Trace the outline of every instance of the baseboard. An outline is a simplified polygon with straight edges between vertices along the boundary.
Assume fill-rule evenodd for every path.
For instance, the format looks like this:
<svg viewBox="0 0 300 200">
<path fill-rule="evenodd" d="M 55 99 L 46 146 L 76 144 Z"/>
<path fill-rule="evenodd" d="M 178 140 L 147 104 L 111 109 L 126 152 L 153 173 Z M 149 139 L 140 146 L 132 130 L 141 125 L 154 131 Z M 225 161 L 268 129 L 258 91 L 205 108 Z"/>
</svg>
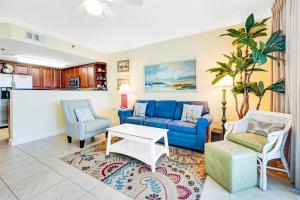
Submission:
<svg viewBox="0 0 300 200">
<path fill-rule="evenodd" d="M 61 130 L 57 130 L 49 132 L 48 132 L 46 136 L 40 136 L 29 138 L 24 139 L 20 140 L 14 138 L 10 138 L 9 141 L 9 145 L 10 143 L 13 147 L 14 146 L 26 143 L 31 142 L 38 140 L 44 139 L 49 137 L 53 137 L 54 136 L 59 135 L 66 132 L 66 129 L 59 129 Z"/>
</svg>

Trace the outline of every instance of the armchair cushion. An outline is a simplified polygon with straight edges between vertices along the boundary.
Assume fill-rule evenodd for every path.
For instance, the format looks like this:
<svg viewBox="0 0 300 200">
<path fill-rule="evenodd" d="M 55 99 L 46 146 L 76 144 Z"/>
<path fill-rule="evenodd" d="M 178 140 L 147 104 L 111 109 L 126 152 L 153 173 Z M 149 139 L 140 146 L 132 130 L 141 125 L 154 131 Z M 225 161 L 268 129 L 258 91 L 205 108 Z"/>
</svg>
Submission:
<svg viewBox="0 0 300 200">
<path fill-rule="evenodd" d="M 169 131 L 174 132 L 183 132 L 189 134 L 196 135 L 196 124 L 194 123 L 184 122 L 176 120 L 173 121 L 168 124 L 168 127 Z"/>
<path fill-rule="evenodd" d="M 271 123 L 257 120 L 250 118 L 249 121 L 247 133 L 248 132 L 258 134 L 267 137 L 269 133 L 282 130 L 284 129 L 285 125 L 284 123 Z"/>
<path fill-rule="evenodd" d="M 249 133 L 245 132 L 247 133 L 229 134 L 227 137 L 228 140 L 232 142 L 236 143 L 249 148 L 257 152 L 262 152 L 265 145 L 268 143 L 267 138 L 267 137 L 253 133 Z"/>
<path fill-rule="evenodd" d="M 83 122 L 85 125 L 85 132 L 86 134 L 97 131 L 100 130 L 98 131 L 108 128 L 110 125 L 110 121 L 105 119 L 93 119 L 95 120 L 90 120 Z"/>
<path fill-rule="evenodd" d="M 87 107 L 83 108 L 78 108 L 74 109 L 75 111 L 76 116 L 79 122 L 85 122 L 83 121 L 93 120 L 94 118 L 94 117 L 89 108 Z"/>
</svg>

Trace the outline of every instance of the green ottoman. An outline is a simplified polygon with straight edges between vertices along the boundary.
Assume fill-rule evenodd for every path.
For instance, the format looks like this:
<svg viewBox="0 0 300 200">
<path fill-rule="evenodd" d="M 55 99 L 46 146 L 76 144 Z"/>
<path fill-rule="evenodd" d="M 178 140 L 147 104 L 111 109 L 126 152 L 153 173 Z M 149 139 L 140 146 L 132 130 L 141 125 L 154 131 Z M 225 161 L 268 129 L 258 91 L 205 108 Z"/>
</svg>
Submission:
<svg viewBox="0 0 300 200">
<path fill-rule="evenodd" d="M 226 141 L 218 141 L 220 142 L 205 143 L 205 165 L 206 173 L 217 182 L 225 188 L 230 192 L 235 192 L 243 190 L 249 188 L 257 186 L 257 153 L 250 149 L 234 143 Z"/>
</svg>

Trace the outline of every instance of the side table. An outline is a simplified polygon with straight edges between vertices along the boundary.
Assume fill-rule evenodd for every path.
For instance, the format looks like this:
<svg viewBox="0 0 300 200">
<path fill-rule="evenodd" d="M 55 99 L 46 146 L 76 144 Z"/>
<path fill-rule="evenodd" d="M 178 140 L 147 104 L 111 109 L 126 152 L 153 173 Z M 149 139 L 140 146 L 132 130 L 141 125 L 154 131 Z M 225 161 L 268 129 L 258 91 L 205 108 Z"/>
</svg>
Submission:
<svg viewBox="0 0 300 200">
<path fill-rule="evenodd" d="M 211 132 L 211 142 L 219 141 L 224 139 L 223 136 L 224 138 L 223 132 L 221 128 L 213 128 L 213 130 Z"/>
</svg>

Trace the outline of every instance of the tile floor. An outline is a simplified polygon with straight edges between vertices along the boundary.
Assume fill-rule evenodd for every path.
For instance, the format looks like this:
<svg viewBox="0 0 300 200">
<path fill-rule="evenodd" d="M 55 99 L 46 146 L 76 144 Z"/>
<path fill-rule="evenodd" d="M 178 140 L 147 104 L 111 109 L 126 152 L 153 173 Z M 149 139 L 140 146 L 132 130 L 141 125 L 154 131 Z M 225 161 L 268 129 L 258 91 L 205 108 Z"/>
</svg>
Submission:
<svg viewBox="0 0 300 200">
<path fill-rule="evenodd" d="M 126 200 L 130 198 L 117 191 L 88 175 L 73 167 L 68 165 L 59 159 L 62 157 L 79 150 L 79 143 L 75 141 L 71 144 L 68 144 L 65 135 L 59 135 L 54 137 L 48 138 L 41 140 L 12 147 L 7 144 L 7 139 L 0 139 L 0 200 L 25 200 L 29 199 L 36 200 L 51 200 L 55 199 L 62 200 L 98 200 Z M 292 192 L 292 186 L 288 184 L 286 179 L 271 176 L 269 180 L 269 189 L 265 192 L 255 188 L 234 194 L 230 194 L 208 176 L 204 186 L 201 200 L 244 200 L 253 199 L 258 200 L 262 199 L 283 200 L 300 199 L 296 194 Z M 86 147 L 105 140 L 104 134 L 95 138 L 95 142 L 87 141 Z M 0 129 L 0 137 L 6 138 L 4 129 Z"/>
</svg>

